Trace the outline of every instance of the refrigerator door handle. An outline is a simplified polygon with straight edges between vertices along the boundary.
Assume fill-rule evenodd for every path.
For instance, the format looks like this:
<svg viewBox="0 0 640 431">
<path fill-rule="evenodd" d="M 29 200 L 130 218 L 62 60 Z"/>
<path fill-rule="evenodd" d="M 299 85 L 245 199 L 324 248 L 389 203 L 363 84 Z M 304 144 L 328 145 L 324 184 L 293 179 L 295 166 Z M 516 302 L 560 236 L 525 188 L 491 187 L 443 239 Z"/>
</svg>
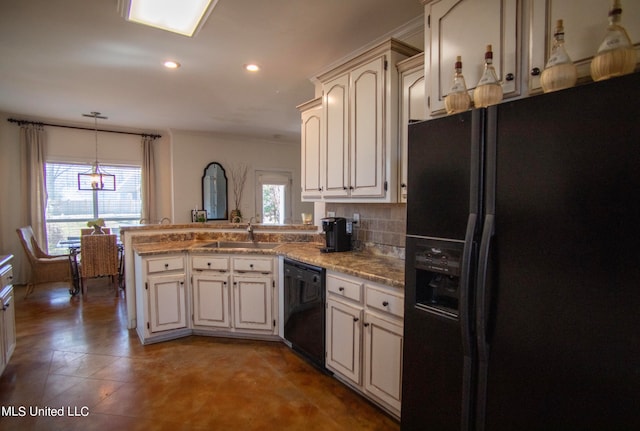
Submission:
<svg viewBox="0 0 640 431">
<path fill-rule="evenodd" d="M 461 262 L 461 267 L 459 293 L 459 319 L 464 356 L 463 371 L 461 430 L 467 430 L 471 429 L 470 419 L 473 417 L 472 412 L 475 399 L 473 389 L 475 378 L 474 364 L 476 355 L 474 347 L 473 330 L 473 326 L 471 310 L 472 279 L 471 272 L 472 268 L 471 264 L 474 253 L 474 238 L 476 230 L 477 220 L 477 214 L 469 213 L 465 236 L 465 240 Z"/>
<path fill-rule="evenodd" d="M 491 290 L 487 283 L 487 276 L 490 258 L 491 247 L 494 234 L 495 215 L 487 214 L 485 218 L 479 251 L 477 281 L 476 300 L 476 321 L 478 350 L 480 360 L 487 360 L 489 355 L 489 346 L 488 323 L 491 301 Z"/>
<path fill-rule="evenodd" d="M 494 229 L 495 219 L 493 214 L 486 214 L 482 234 L 479 252 L 477 277 L 476 286 L 476 335 L 478 354 L 476 405 L 475 419 L 476 421 L 476 431 L 485 431 L 485 425 L 488 370 L 488 363 L 490 351 L 490 347 L 488 329 L 488 324 L 491 296 L 491 290 L 487 283 L 487 276 L 489 268 L 491 247 L 494 234 Z"/>
</svg>

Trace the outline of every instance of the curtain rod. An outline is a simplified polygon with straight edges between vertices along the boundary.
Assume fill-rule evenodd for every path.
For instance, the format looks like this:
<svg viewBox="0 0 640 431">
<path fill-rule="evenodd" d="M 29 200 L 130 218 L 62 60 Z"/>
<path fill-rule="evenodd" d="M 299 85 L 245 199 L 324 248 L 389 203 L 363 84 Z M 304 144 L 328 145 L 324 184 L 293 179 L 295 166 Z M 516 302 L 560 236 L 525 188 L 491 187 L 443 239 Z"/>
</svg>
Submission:
<svg viewBox="0 0 640 431">
<path fill-rule="evenodd" d="M 19 125 L 29 124 L 41 126 L 49 126 L 54 127 L 75 129 L 82 130 L 96 131 L 95 128 L 84 127 L 63 125 L 40 122 L 24 120 L 9 118 L 7 121 L 11 123 L 16 123 Z M 162 135 L 139 133 L 122 131 L 99 129 L 97 131 L 103 132 L 136 135 L 143 137 L 149 137 L 153 139 L 160 138 Z"/>
</svg>

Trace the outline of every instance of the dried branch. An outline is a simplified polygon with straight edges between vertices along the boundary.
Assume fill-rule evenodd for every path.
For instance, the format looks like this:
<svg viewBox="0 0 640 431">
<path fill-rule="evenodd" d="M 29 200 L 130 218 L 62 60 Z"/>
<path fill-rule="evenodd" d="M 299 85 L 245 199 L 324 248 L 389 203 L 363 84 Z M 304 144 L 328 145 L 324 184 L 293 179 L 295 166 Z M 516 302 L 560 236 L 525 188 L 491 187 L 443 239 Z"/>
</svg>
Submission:
<svg viewBox="0 0 640 431">
<path fill-rule="evenodd" d="M 230 173 L 233 184 L 234 197 L 235 201 L 235 209 L 239 209 L 242 198 L 242 196 L 247 177 L 248 167 L 246 164 L 240 163 L 242 164 L 231 166 Z"/>
</svg>

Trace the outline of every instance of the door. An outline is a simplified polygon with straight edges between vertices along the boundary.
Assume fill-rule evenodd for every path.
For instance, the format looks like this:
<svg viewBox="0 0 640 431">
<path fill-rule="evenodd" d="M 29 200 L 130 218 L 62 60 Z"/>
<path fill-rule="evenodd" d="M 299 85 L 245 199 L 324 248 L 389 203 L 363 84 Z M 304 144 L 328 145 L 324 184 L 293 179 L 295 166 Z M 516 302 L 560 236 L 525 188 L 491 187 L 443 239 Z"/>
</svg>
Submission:
<svg viewBox="0 0 640 431">
<path fill-rule="evenodd" d="M 195 325 L 229 328 L 231 326 L 230 313 L 229 290 L 229 275 L 222 274 L 218 275 L 203 273 L 193 274 L 193 317 Z"/>
<path fill-rule="evenodd" d="M 396 324 L 380 318 L 368 312 L 365 315 L 364 345 L 365 351 L 364 365 L 365 363 L 364 382 L 365 390 L 371 393 L 388 404 L 399 412 L 401 407 L 402 375 L 403 328 Z"/>
<path fill-rule="evenodd" d="M 385 150 L 384 133 L 385 67 L 386 57 L 383 56 L 353 70 L 350 74 L 350 124 L 350 180 L 349 185 L 351 197 L 385 197 Z"/>
<path fill-rule="evenodd" d="M 149 329 L 151 333 L 162 331 L 183 328 L 187 327 L 185 287 L 185 274 L 172 274 L 170 275 L 148 276 L 149 296 Z"/>
<path fill-rule="evenodd" d="M 481 255 L 489 254 L 487 287 L 478 298 L 479 306 L 491 311 L 486 331 L 479 331 L 484 386 L 480 395 L 486 395 L 486 411 L 479 411 L 480 430 L 601 429 L 640 429 L 638 405 L 640 342 L 637 317 L 640 306 L 640 270 L 636 238 L 640 238 L 640 201 L 636 198 L 640 185 L 640 156 L 636 140 L 640 133 L 640 99 L 626 96 L 630 88 L 640 88 L 638 74 L 504 104 L 489 111 L 498 125 L 495 144 L 488 153 L 488 166 L 495 166 L 495 177 L 489 174 L 487 203 L 495 190 L 495 234 L 491 243 L 482 242 Z M 489 215 L 494 205 L 488 205 Z"/>
<path fill-rule="evenodd" d="M 321 171 L 321 154 L 322 150 L 321 139 L 322 115 L 322 107 L 321 102 L 318 106 L 307 110 L 301 113 L 301 194 L 302 200 L 317 200 L 321 198 L 322 194 Z"/>
<path fill-rule="evenodd" d="M 274 324 L 272 320 L 272 278 L 268 276 L 259 277 L 241 276 L 234 276 L 233 282 L 234 288 L 234 322 L 235 328 L 242 329 L 253 329 L 274 331 Z"/>
<path fill-rule="evenodd" d="M 472 264 L 478 240 L 479 222 L 478 217 L 482 202 L 480 190 L 482 146 L 484 142 L 484 110 L 474 110 L 438 119 L 409 125 L 409 187 L 412 192 L 407 204 L 407 232 L 405 268 L 405 332 L 402 416 L 402 424 L 411 430 L 426 426 L 441 430 L 466 430 L 471 428 L 470 416 L 473 410 L 475 370 L 475 346 L 472 330 L 471 296 L 473 292 Z"/>
<path fill-rule="evenodd" d="M 350 380 L 357 385 L 361 385 L 361 327 L 362 309 L 351 306 L 344 303 L 331 300 L 327 300 L 327 307 L 326 346 L 327 350 L 326 365 L 344 377 Z"/>
<path fill-rule="evenodd" d="M 345 74 L 334 79 L 323 85 L 324 109 L 324 119 L 322 139 L 323 147 L 321 166 L 323 170 L 321 178 L 323 182 L 323 197 L 341 197 L 348 196 L 349 176 L 349 113 L 348 109 L 349 87 L 349 75 Z"/>
</svg>

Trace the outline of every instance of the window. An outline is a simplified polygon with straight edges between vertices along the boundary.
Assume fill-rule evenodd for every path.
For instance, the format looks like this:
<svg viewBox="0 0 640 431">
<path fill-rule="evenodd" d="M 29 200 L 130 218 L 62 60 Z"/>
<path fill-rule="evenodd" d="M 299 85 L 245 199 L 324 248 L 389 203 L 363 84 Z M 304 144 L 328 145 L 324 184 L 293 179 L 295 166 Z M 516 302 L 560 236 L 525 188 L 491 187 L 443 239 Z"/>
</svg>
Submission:
<svg viewBox="0 0 640 431">
<path fill-rule="evenodd" d="M 292 176 L 291 172 L 256 171 L 256 196 L 257 202 L 256 206 L 260 209 L 262 214 L 261 223 L 268 224 L 284 224 L 291 221 L 291 192 Z"/>
<path fill-rule="evenodd" d="M 45 174 L 48 197 L 45 218 L 47 233 L 48 250 L 52 254 L 61 254 L 68 253 L 68 248 L 58 246 L 59 241 L 79 237 L 81 228 L 87 228 L 87 221 L 96 218 L 104 218 L 106 227 L 111 228 L 112 233 L 118 234 L 120 224 L 128 224 L 137 223 L 141 216 L 141 168 L 136 166 L 113 166 L 101 165 L 101 169 L 116 176 L 116 191 L 78 191 L 77 174 L 91 170 L 91 165 L 81 164 L 59 163 L 46 163 Z"/>
</svg>

